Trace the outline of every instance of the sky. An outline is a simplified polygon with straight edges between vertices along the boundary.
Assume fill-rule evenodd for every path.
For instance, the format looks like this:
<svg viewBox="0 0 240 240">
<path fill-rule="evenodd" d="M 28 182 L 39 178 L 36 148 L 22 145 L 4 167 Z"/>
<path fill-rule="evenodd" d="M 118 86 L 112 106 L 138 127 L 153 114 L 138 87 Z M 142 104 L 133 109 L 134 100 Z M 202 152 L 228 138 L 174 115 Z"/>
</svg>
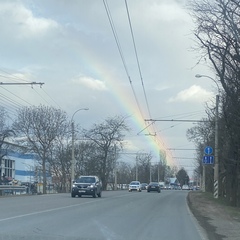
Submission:
<svg viewBox="0 0 240 240">
<path fill-rule="evenodd" d="M 204 63 L 198 63 L 199 53 L 193 50 L 196 40 L 193 35 L 194 23 L 186 8 L 187 0 L 70 0 L 0 0 L 0 54 L 0 83 L 39 83 L 32 85 L 0 85 L 0 103 L 8 112 L 11 120 L 15 118 L 17 109 L 23 106 L 47 105 L 59 108 L 66 112 L 70 119 L 74 116 L 74 122 L 83 128 L 87 129 L 109 118 L 117 116 L 125 116 L 131 131 L 125 133 L 124 142 L 124 151 L 119 160 L 135 163 L 134 153 L 151 153 L 153 164 L 159 162 L 159 152 L 165 152 L 168 165 L 182 167 L 191 175 L 195 165 L 195 146 L 186 139 L 186 130 L 194 126 L 193 122 L 179 122 L 174 120 L 199 120 L 205 116 L 205 105 L 213 102 L 216 92 L 212 81 L 213 73 Z M 209 77 L 196 78 L 195 74 L 201 74 Z M 89 107 L 88 111 L 82 110 Z"/>
</svg>

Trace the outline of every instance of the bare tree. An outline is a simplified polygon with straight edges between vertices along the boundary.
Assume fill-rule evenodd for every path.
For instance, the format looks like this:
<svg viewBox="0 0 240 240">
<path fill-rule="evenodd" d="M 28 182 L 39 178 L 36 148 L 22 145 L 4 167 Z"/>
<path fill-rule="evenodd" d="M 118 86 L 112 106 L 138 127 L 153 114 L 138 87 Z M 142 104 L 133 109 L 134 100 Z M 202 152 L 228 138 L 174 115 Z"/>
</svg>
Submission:
<svg viewBox="0 0 240 240">
<path fill-rule="evenodd" d="M 58 136 L 56 141 L 54 145 L 51 149 L 51 156 L 48 160 L 49 163 L 51 167 L 50 169 L 53 177 L 53 182 L 58 192 L 66 192 L 70 189 L 71 185 L 71 153 L 72 147 L 70 143 L 69 142 L 69 138 L 67 134 L 66 135 L 62 135 Z"/>
<path fill-rule="evenodd" d="M 89 130 L 85 130 L 85 137 L 93 142 L 97 148 L 97 159 L 99 169 L 98 170 L 98 174 L 101 179 L 103 183 L 103 188 L 106 189 L 108 180 L 110 175 L 115 167 L 116 161 L 116 156 L 115 151 L 116 145 L 118 149 L 123 148 L 123 142 L 124 132 L 129 130 L 129 129 L 125 122 L 127 117 L 116 116 L 116 117 L 106 119 L 103 123 L 96 124 Z"/>
<path fill-rule="evenodd" d="M 226 150 L 222 153 L 222 157 L 220 164 L 220 175 L 230 189 L 226 194 L 230 202 L 234 205 L 240 206 L 240 181 L 238 177 L 240 173 L 240 151 L 239 147 L 240 143 L 240 115 L 239 111 L 240 105 L 240 35 L 240 2 L 237 0 L 190 0 L 189 7 L 190 10 L 196 25 L 194 32 L 197 40 L 196 50 L 201 54 L 200 58 L 204 60 L 211 68 L 215 72 L 217 79 L 217 83 L 221 84 L 223 91 L 219 89 L 222 105 L 222 115 L 220 119 L 222 123 L 220 130 L 220 140 L 224 141 L 224 144 L 219 144 Z"/>
<path fill-rule="evenodd" d="M 117 170 L 118 176 L 117 178 L 120 185 L 121 190 L 125 184 L 129 184 L 132 180 L 131 171 L 131 164 L 124 162 L 118 162 L 117 165 Z"/>
<path fill-rule="evenodd" d="M 46 191 L 47 178 L 46 175 L 46 165 L 51 156 L 51 150 L 56 142 L 58 137 L 66 134 L 66 130 L 68 126 L 66 113 L 58 109 L 51 107 L 40 105 L 41 106 L 25 107 L 18 111 L 18 115 L 16 120 L 14 123 L 14 128 L 19 135 L 24 137 L 21 144 L 31 151 L 37 154 L 39 158 L 39 162 L 42 166 L 43 180 L 43 192 L 45 195 Z"/>
<path fill-rule="evenodd" d="M 136 162 L 135 169 L 137 177 L 136 180 L 139 180 L 141 182 L 150 182 L 151 163 L 152 155 L 151 153 L 138 153 L 136 156 Z"/>
</svg>

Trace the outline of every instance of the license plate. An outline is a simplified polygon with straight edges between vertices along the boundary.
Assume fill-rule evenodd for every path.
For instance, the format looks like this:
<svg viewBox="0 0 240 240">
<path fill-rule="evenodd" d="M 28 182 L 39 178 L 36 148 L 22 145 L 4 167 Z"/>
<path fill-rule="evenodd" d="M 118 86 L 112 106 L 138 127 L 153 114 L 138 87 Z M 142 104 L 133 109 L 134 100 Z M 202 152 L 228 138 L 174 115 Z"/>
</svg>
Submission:
<svg viewBox="0 0 240 240">
<path fill-rule="evenodd" d="M 79 190 L 80 193 L 84 193 L 86 191 L 82 190 Z"/>
</svg>

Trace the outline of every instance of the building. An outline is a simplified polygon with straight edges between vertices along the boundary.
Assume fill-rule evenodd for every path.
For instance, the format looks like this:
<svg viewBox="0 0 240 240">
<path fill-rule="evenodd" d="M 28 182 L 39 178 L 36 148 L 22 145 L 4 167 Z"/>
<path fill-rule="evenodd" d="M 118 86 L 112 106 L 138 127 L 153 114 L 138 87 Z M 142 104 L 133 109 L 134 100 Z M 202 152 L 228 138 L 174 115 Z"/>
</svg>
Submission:
<svg viewBox="0 0 240 240">
<path fill-rule="evenodd" d="M 9 150 L 7 155 L 6 157 L 5 155 L 1 161 L 0 168 L 1 166 L 1 172 L 2 176 L 3 176 L 10 181 L 14 179 L 15 180 L 22 182 L 33 182 L 37 180 L 37 170 L 36 172 L 37 166 L 36 156 L 35 154 L 14 152 L 14 151 Z"/>
</svg>

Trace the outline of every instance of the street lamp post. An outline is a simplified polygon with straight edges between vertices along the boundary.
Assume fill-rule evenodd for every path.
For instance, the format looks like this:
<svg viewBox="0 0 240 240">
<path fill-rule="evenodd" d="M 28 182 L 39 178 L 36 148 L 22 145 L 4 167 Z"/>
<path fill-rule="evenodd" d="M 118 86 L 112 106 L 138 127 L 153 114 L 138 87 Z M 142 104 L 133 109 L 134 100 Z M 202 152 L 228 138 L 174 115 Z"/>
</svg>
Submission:
<svg viewBox="0 0 240 240">
<path fill-rule="evenodd" d="M 71 183 L 73 183 L 75 176 L 75 159 L 74 144 L 75 146 L 74 141 L 74 134 L 75 130 L 74 127 L 74 123 L 73 119 L 76 113 L 80 111 L 81 110 L 89 110 L 89 108 L 83 108 L 76 110 L 73 114 L 71 119 L 71 123 L 72 139 L 72 152 L 71 156 L 72 154 L 71 159 L 72 157 L 71 164 Z"/>
<path fill-rule="evenodd" d="M 219 196 L 219 185 L 218 187 L 219 179 L 219 159 L 218 152 L 219 154 L 218 137 L 219 130 L 218 127 L 218 120 L 219 114 L 218 110 L 219 106 L 219 95 L 216 95 L 216 99 L 215 114 L 215 139 L 214 160 L 215 158 L 214 165 L 214 198 L 218 198 Z M 197 75 L 194 76 L 197 78 L 205 77 L 213 80 L 217 85 L 219 91 L 219 87 L 216 81 L 211 77 L 210 76 L 197 74 Z M 203 177 L 205 177 L 204 175 Z M 204 187 L 205 189 L 205 186 Z"/>
</svg>

